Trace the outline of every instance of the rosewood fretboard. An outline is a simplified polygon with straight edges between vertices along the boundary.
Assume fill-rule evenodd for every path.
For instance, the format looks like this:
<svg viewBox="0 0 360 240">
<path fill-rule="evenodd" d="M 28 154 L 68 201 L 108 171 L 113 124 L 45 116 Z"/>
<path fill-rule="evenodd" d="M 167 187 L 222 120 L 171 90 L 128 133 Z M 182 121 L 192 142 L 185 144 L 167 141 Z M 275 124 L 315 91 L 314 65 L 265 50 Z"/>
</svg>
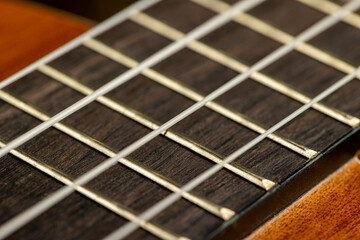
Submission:
<svg viewBox="0 0 360 240">
<path fill-rule="evenodd" d="M 72 238 L 97 239 L 105 236 L 126 223 L 132 216 L 143 212 L 156 203 L 275 124 L 360 65 L 360 16 L 354 14 L 352 18 L 339 23 L 269 66 L 177 124 L 164 134 L 157 137 L 84 186 L 87 190 L 79 190 L 13 234 L 10 238 Z M 110 92 L 24 144 L 0 160 L 1 195 L 0 224 L 5 222 L 91 169 L 168 120 L 175 116 L 285 43 L 301 32 L 329 14 L 328 8 L 319 8 L 310 1 L 269 0 L 263 3 L 206 36 Z M 304 191 L 290 188 L 306 182 L 304 170 L 322 161 L 313 172 L 321 172 L 322 167 L 333 164 L 320 159 L 346 136 L 357 131 L 360 115 L 360 80 L 354 80 L 285 126 L 219 172 L 150 221 L 171 236 L 184 236 L 195 240 L 210 237 L 237 219 L 242 223 L 237 227 L 243 236 Z M 227 10 L 235 1 L 217 1 L 196 0 L 192 1 L 163 1 L 121 23 L 24 77 L 0 91 L 0 137 L 2 146 L 110 81 L 220 12 Z M 157 232 L 145 227 L 134 232 L 130 239 L 154 239 Z M 312 185 L 324 175 L 315 174 L 310 181 Z M 338 1 L 331 7 L 336 10 L 344 1 Z M 250 219 L 251 212 L 263 218 Z M 42 163 L 40 167 L 28 165 L 36 162 Z"/>
</svg>

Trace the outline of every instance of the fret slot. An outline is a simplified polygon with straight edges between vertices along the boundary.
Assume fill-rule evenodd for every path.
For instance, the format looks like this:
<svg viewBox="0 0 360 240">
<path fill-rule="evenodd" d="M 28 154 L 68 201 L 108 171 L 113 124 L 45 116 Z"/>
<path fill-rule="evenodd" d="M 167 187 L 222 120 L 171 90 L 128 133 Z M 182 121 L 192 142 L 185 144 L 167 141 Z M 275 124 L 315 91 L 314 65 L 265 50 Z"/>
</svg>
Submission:
<svg viewBox="0 0 360 240">
<path fill-rule="evenodd" d="M 160 126 L 158 123 L 140 113 L 109 98 L 104 96 L 100 96 L 95 100 L 100 103 L 117 112 L 147 127 L 154 130 Z M 221 163 L 223 158 L 223 157 L 207 148 L 171 130 L 168 130 L 161 133 L 166 137 L 184 146 L 198 154 L 216 163 Z M 41 72 L 85 95 L 93 94 L 93 90 L 77 81 L 51 67 L 44 64 L 37 69 Z M 234 163 L 229 164 L 225 164 L 224 167 L 234 173 L 261 187 L 266 190 L 270 189 L 276 184 L 269 180 L 255 174 L 250 171 L 249 170 Z"/>
<path fill-rule="evenodd" d="M 252 30 L 261 34 L 282 44 L 286 44 L 294 40 L 295 37 L 261 20 L 246 13 L 241 13 L 234 17 L 233 21 L 247 27 Z M 346 74 L 350 74 L 356 70 L 356 67 L 344 61 L 339 59 L 332 55 L 308 43 L 301 43 L 295 47 L 295 50 Z M 313 106 L 313 108 L 325 114 L 349 125 L 354 128 L 359 125 L 360 121 L 358 118 L 349 115 L 345 113 L 319 103 Z M 340 7 L 333 3 L 323 0 L 319 1 L 301 0 L 297 0 L 301 2 L 326 13 L 330 14 L 340 9 Z M 217 0 L 191 0 L 194 2 L 202 6 L 219 13 L 228 10 L 231 6 L 224 2 Z M 282 90 L 282 86 L 272 79 L 260 73 L 258 77 L 260 82 L 267 86 L 273 85 L 280 92 L 286 95 L 286 93 L 290 91 L 289 86 Z M 350 13 L 342 19 L 345 21 L 351 21 L 356 28 L 360 28 L 360 16 Z M 302 103 L 305 103 L 312 100 L 303 95 L 295 92 L 292 93 L 294 99 Z M 360 80 L 360 74 L 356 76 Z M 255 74 L 254 79 L 257 80 Z"/>
<path fill-rule="evenodd" d="M 144 69 L 142 73 L 143 75 L 172 90 L 195 101 L 199 101 L 204 98 L 204 96 L 173 79 L 167 77 L 151 69 Z M 214 111 L 260 134 L 266 131 L 266 129 L 242 114 L 225 107 L 215 102 L 208 102 L 205 106 Z M 109 47 L 94 39 L 89 39 L 84 42 L 84 45 L 97 52 L 113 60 L 130 68 L 136 67 L 139 63 L 133 59 Z M 311 159 L 317 155 L 317 152 L 276 134 L 270 134 L 268 138 L 284 146 L 301 155 Z"/>
<path fill-rule="evenodd" d="M 118 161 L 121 165 L 122 164 L 136 172 L 173 192 L 177 192 L 181 188 L 180 185 L 174 182 L 166 177 L 151 169 L 134 160 L 131 160 L 127 158 L 123 158 Z M 113 157 L 116 156 L 116 152 L 104 144 L 71 127 L 62 123 L 56 123 L 53 127 L 59 130 L 85 144 L 102 153 L 109 157 Z M 185 192 L 183 195 L 184 198 L 202 208 L 226 221 L 236 214 L 234 211 L 216 204 L 192 192 Z M 49 116 L 28 104 L 1 90 L 0 91 L 0 98 L 5 101 L 36 118 L 42 121 L 46 121 L 50 118 Z"/>
<path fill-rule="evenodd" d="M 120 204 L 110 200 L 96 193 L 85 187 L 81 186 L 76 186 L 75 189 L 76 191 L 97 203 L 113 212 L 122 217 L 130 221 L 135 221 L 138 219 L 138 215 L 131 210 L 124 206 Z M 46 174 L 64 184 L 65 185 L 73 185 L 73 181 L 63 173 L 40 161 L 27 154 L 22 151 L 16 150 L 15 149 L 10 151 L 11 154 Z M 163 239 L 184 240 L 188 238 L 172 233 L 157 225 L 150 222 L 143 222 L 139 225 L 144 229 L 158 237 Z M 7 143 L 0 141 L 0 147 L 4 147 Z"/>
<path fill-rule="evenodd" d="M 242 73 L 248 70 L 250 67 L 238 61 L 199 41 L 192 41 L 186 46 L 190 49 L 235 71 Z M 174 41 L 181 39 L 185 34 L 143 13 L 138 13 L 131 16 L 130 19 L 141 25 L 150 29 L 157 33 Z M 254 72 L 251 76 L 252 79 L 264 85 L 289 97 L 301 103 L 305 104 L 311 101 L 311 98 L 295 90 L 283 83 L 279 82 L 268 76 L 259 72 Z M 360 119 L 319 103 L 316 103 L 311 107 L 353 128 L 357 127 L 360 123 Z"/>
</svg>

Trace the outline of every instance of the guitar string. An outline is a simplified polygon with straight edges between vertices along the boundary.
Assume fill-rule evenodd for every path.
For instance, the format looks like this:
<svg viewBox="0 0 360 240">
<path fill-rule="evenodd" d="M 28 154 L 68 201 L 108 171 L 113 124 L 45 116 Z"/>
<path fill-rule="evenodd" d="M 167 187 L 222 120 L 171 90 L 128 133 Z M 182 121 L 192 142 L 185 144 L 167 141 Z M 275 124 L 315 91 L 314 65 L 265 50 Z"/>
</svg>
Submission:
<svg viewBox="0 0 360 240">
<path fill-rule="evenodd" d="M 141 74 L 158 83 L 190 99 L 194 101 L 200 101 L 204 96 L 196 91 L 186 86 L 177 80 L 168 77 L 152 69 L 148 68 L 142 71 Z M 237 111 L 228 108 L 218 103 L 211 101 L 204 106 L 231 120 L 248 128 L 260 134 L 266 131 L 266 128 L 257 123 L 253 120 Z M 137 66 L 139 63 L 133 59 L 114 49 L 94 39 L 89 39 L 84 42 L 85 46 L 96 52 L 130 68 Z M 309 159 L 314 158 L 318 153 L 318 152 L 284 137 L 277 134 L 272 134 L 268 137 L 275 142 Z"/>
<path fill-rule="evenodd" d="M 234 17 L 233 21 L 267 37 L 280 43 L 285 44 L 290 41 L 295 37 L 265 22 L 260 19 L 250 15 L 246 13 L 242 13 Z M 333 55 L 318 48 L 308 43 L 304 43 L 298 45 L 295 50 L 316 60 L 321 63 L 325 64 L 341 72 L 348 74 L 355 71 L 356 67 L 345 61 L 338 58 Z M 226 3 L 219 0 L 190 0 L 215 12 L 220 12 L 224 11 L 231 6 Z M 308 3 L 310 7 L 314 4 L 318 6 L 317 10 L 321 10 L 326 9 L 327 4 L 334 4 L 326 1 L 321 1 L 297 0 L 300 2 L 305 4 Z M 356 15 L 352 15 L 355 16 L 350 19 L 355 27 L 360 28 L 360 16 Z M 360 74 L 356 78 L 360 80 Z M 344 17 L 343 21 L 348 18 Z M 340 8 L 338 5 L 336 9 Z M 354 126 L 357 124 L 353 124 Z"/>
<path fill-rule="evenodd" d="M 237 60 L 228 56 L 225 54 L 199 41 L 190 42 L 187 47 L 192 50 L 204 56 L 229 68 L 239 73 L 245 72 L 250 67 Z M 278 92 L 299 102 L 304 104 L 311 100 L 311 98 L 297 91 L 291 87 L 260 72 L 254 72 L 250 79 L 255 81 Z M 183 36 L 183 33 L 155 19 L 144 13 L 140 13 L 140 12 L 131 16 L 130 19 L 143 26 L 153 31 L 174 41 Z M 349 114 L 344 113 L 336 109 L 328 107 L 320 103 L 318 103 L 313 106 L 314 109 L 343 123 L 353 128 L 357 127 L 360 123 L 360 119 Z"/>
<path fill-rule="evenodd" d="M 337 4 L 326 0 L 316 1 L 304 0 L 296 0 L 298 1 L 326 14 L 330 14 L 340 8 L 342 7 Z M 327 59 L 330 63 L 329 65 L 337 69 L 346 73 L 349 73 L 355 70 L 355 66 L 334 57 L 325 56 L 321 59 L 328 64 L 326 61 Z M 356 13 L 350 13 L 350 14 L 343 18 L 342 21 L 343 22 L 349 25 L 358 29 L 360 29 L 360 15 Z M 358 75 L 356 79 L 360 80 L 360 75 Z M 316 48 L 312 48 L 313 52 Z M 311 49 L 308 50 L 311 51 Z"/>
<path fill-rule="evenodd" d="M 129 70 L 97 90 L 92 94 L 85 97 L 36 127 L 10 142 L 0 150 L 0 157 L 39 134 L 61 120 L 85 106 L 100 96 L 105 94 L 139 73 L 144 69 L 152 66 L 169 56 L 184 48 L 188 42 L 201 37 L 207 34 L 230 21 L 238 12 L 246 11 L 262 3 L 265 0 L 245 0 L 235 4 L 231 9 L 208 20 L 188 33 L 184 38 L 168 45 L 146 59 L 135 68 Z M 0 226 L 0 238 L 5 238 L 24 225 L 72 193 L 75 187 L 82 185 L 86 183 L 100 174 L 107 169 L 116 164 L 119 158 L 108 159 L 74 181 L 72 185 L 66 186 L 14 217 Z M 159 131 L 160 127 L 143 138 L 137 145 L 139 147 L 158 135 L 164 131 Z M 131 145 L 127 148 L 126 152 L 131 151 Z M 265 180 L 265 185 L 270 184 Z"/>
<path fill-rule="evenodd" d="M 55 115 L 50 119 L 42 123 L 8 143 L 6 146 L 0 149 L 0 158 L 11 150 L 19 146 L 47 129 L 57 122 L 58 122 L 77 111 L 96 99 L 98 97 L 104 95 L 132 78 L 139 74 L 144 69 L 154 65 L 182 49 L 190 42 L 207 34 L 230 21 L 232 17 L 238 14 L 238 12 L 247 10 L 263 2 L 264 0 L 245 0 L 238 3 L 224 13 L 216 15 L 190 32 L 180 40 L 174 42 L 166 46 L 142 62 L 137 67 L 130 69 L 96 90 L 92 94 L 85 97 Z"/>
<path fill-rule="evenodd" d="M 359 8 L 360 4 L 360 0 L 353 1 L 346 5 L 339 11 L 323 19 L 306 30 L 302 33 L 292 42 L 279 48 L 275 51 L 264 58 L 250 68 L 248 72 L 239 75 L 210 94 L 201 101 L 192 106 L 147 135 L 120 151 L 116 157 L 107 160 L 80 177 L 74 181 L 74 185 L 68 187 L 64 187 L 47 198 L 38 203 L 11 220 L 2 225 L 1 230 L 4 231 L 19 224 L 26 222 L 36 216 L 42 211 L 47 209 L 70 194 L 73 190 L 74 186 L 82 185 L 95 177 L 102 172 L 115 164 L 118 158 L 126 156 L 170 127 L 206 104 L 206 102 L 211 101 L 245 79 L 253 73 L 270 64 L 277 59 L 285 55 L 293 49 L 299 43 L 310 39 L 333 25 L 349 12 Z M 138 225 L 147 218 L 153 216 L 154 213 L 165 206 L 166 208 L 166 202 L 171 203 L 177 200 L 180 192 L 177 192 L 155 205 L 155 208 L 151 208 L 151 211 L 146 211 L 146 215 L 142 214 L 140 219 L 125 225 L 125 232 L 130 232 L 136 229 Z M 204 173 L 195 179 L 198 181 L 191 181 L 192 185 L 187 184 L 183 191 L 205 180 L 211 172 L 220 170 L 223 166 L 224 162 L 214 166 Z M 246 145 L 248 147 L 252 144 L 259 142 L 267 136 L 272 131 L 292 119 L 289 117 L 275 126 Z M 340 83 L 346 84 L 342 81 L 331 88 L 324 92 L 334 91 L 341 87 Z M 315 97 L 310 103 L 305 106 L 309 107 L 319 99 Z M 247 149 L 244 147 L 230 156 L 233 157 L 240 152 Z M 228 157 L 227 159 L 229 163 L 232 159 Z"/>
<path fill-rule="evenodd" d="M 223 164 L 231 162 L 260 142 L 266 138 L 266 136 L 276 131 L 301 114 L 310 109 L 313 104 L 322 100 L 354 79 L 360 72 L 360 66 L 355 71 L 345 76 L 319 94 L 309 102 L 304 105 L 266 131 L 266 133 L 260 135 L 253 140 L 230 155 L 223 162 L 212 167 L 201 174 L 183 186 L 180 192 L 170 194 L 170 195 L 151 207 L 142 214 L 141 214 L 136 222 L 130 222 L 121 227 L 104 238 L 107 240 L 115 240 L 122 239 L 130 234 L 137 229 L 139 224 L 143 221 L 147 221 L 166 209 L 169 206 L 179 199 L 179 193 L 189 191 L 198 186 L 214 174 L 223 168 Z M 360 7 L 360 1 L 353 1 L 343 7 L 342 9 L 346 8 L 353 11 Z M 353 8 L 348 7 L 353 4 Z M 325 18 L 332 17 L 331 15 Z"/>
<path fill-rule="evenodd" d="M 133 220 L 137 218 L 137 213 L 127 207 L 123 205 L 113 201 L 95 192 L 88 188 L 82 186 L 78 186 L 75 190 L 84 196 L 107 209 L 124 218 L 128 220 Z M 55 169 L 43 162 L 37 159 L 22 151 L 17 150 L 13 150 L 9 152 L 16 157 L 40 171 L 46 174 L 60 182 L 66 185 L 72 184 L 72 179 L 62 172 Z M 187 240 L 188 238 L 181 236 L 169 231 L 162 227 L 158 225 L 151 222 L 145 222 L 141 227 L 156 236 L 163 239 L 182 240 Z M 6 142 L 0 141 L 0 147 L 5 145 Z"/>
<path fill-rule="evenodd" d="M 334 12 L 338 9 L 342 7 L 337 4 L 326 0 L 310 1 L 312 0 L 296 0 L 311 7 L 317 10 L 327 14 L 330 14 Z M 350 13 L 350 14 L 343 18 L 342 21 L 356 28 L 360 28 L 360 18 L 359 14 L 355 13 Z"/>
<path fill-rule="evenodd" d="M 127 158 L 123 158 L 118 160 L 119 163 L 158 184 L 171 191 L 177 191 L 181 185 L 171 180 L 159 172 L 152 169 L 135 160 Z M 96 150 L 102 153 L 108 157 L 113 157 L 116 155 L 116 151 L 104 143 L 100 142 L 84 133 L 63 123 L 56 123 L 53 127 Z M 182 196 L 187 200 L 201 207 L 226 221 L 234 215 L 234 211 L 218 205 L 194 193 L 189 193 Z M 28 104 L 8 93 L 0 89 L 0 99 L 30 115 L 42 121 L 44 121 L 50 118 L 48 115 L 29 104 Z"/>
<path fill-rule="evenodd" d="M 83 34 L 72 40 L 63 46 L 54 51 L 38 60 L 32 64 L 13 75 L 6 79 L 0 82 L 0 90 L 7 86 L 13 83 L 21 78 L 35 70 L 40 66 L 49 62 L 55 59 L 68 52 L 76 47 L 81 45 L 85 40 L 89 38 L 94 37 L 119 24 L 126 20 L 136 11 L 141 11 L 146 9 L 157 3 L 161 0 L 140 0 L 118 13 Z"/>
<path fill-rule="evenodd" d="M 182 135 L 172 130 L 168 130 L 160 134 L 187 148 L 209 160 L 215 163 L 221 162 L 224 157 L 219 154 L 189 138 Z M 101 96 L 95 100 L 113 110 L 145 126 L 153 130 L 159 127 L 159 123 L 127 106 L 125 106 L 105 96 Z M 64 74 L 47 65 L 42 65 L 39 69 L 41 72 L 55 80 L 85 95 L 90 95 L 93 91 L 93 90 Z M 265 178 L 252 172 L 248 169 L 237 164 L 233 164 L 225 165 L 225 168 L 239 176 L 260 187 L 269 191 L 269 187 L 273 187 L 276 183 L 264 186 L 263 183 Z M 270 183 L 272 181 L 268 180 L 266 182 Z"/>
<path fill-rule="evenodd" d="M 256 138 L 243 147 L 239 149 L 227 157 L 224 162 L 216 165 L 201 174 L 183 186 L 183 188 L 178 192 L 170 194 L 170 195 L 151 207 L 139 216 L 136 222 L 130 222 L 121 227 L 104 238 L 106 240 L 115 240 L 122 239 L 130 234 L 137 229 L 140 224 L 144 221 L 147 221 L 166 209 L 180 198 L 182 192 L 190 191 L 205 181 L 214 174 L 222 169 L 222 165 L 230 162 L 234 160 L 241 155 L 266 138 L 267 135 L 279 129 L 298 116 L 303 113 L 311 107 L 311 105 L 322 100 L 346 84 L 354 79 L 356 75 L 360 73 L 360 67 L 352 73 L 344 77 L 327 89 L 318 95 L 310 102 L 304 105 L 300 108 L 269 129 L 266 133 L 260 135 Z"/>
</svg>

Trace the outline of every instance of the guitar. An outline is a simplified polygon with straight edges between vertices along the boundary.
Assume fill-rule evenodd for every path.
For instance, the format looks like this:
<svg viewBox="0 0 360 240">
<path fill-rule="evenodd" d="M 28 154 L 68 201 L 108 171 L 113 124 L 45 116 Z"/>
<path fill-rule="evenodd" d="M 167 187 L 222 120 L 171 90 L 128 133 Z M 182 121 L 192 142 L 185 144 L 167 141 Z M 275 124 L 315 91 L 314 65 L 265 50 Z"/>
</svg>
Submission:
<svg viewBox="0 0 360 240">
<path fill-rule="evenodd" d="M 9 31 L 0 41 L 4 53 L 0 60 L 8 65 L 1 73 L 5 80 L 0 83 L 0 173 L 1 179 L 0 238 L 19 239 L 57 238 L 108 239 L 201 239 L 218 238 L 279 239 L 358 238 L 360 234 L 358 205 L 360 201 L 359 156 L 354 154 L 359 148 L 360 99 L 358 92 L 360 84 L 358 75 L 360 29 L 359 1 L 333 3 L 325 0 L 311 1 L 240 1 L 227 0 L 157 1 L 150 0 L 139 2 L 60 48 L 59 46 L 90 28 L 89 24 L 35 7 L 31 9 L 24 3 L 0 2 L 0 17 L 12 20 L 0 27 Z M 8 78 L 12 74 L 56 48 L 54 52 Z M 227 89 L 217 96 L 213 93 L 219 89 Z M 24 24 L 34 20 L 38 25 Z"/>
</svg>

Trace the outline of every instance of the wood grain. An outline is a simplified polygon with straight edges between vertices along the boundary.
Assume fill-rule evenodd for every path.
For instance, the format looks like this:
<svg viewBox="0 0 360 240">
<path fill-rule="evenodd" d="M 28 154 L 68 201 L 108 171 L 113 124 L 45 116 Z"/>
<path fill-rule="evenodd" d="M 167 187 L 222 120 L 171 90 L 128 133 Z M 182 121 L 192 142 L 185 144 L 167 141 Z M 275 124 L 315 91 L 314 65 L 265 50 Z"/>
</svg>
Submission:
<svg viewBox="0 0 360 240">
<path fill-rule="evenodd" d="M 65 238 L 100 238 L 127 222 L 111 212 L 75 193 L 16 233 L 11 237 L 36 239 L 42 237 L 59 238 L 63 232 Z M 19 148 L 74 178 L 107 159 L 104 155 L 54 129 L 49 129 Z M 149 132 L 145 127 L 99 104 L 95 101 L 62 121 L 118 151 Z M 172 128 L 219 154 L 226 156 L 256 137 L 255 133 L 207 109 L 203 108 Z M 184 110 L 194 102 L 142 76 L 138 76 L 106 95 L 162 123 Z M 159 136 L 129 156 L 183 185 L 214 164 L 190 150 L 164 137 Z M 249 79 L 216 100 L 250 117 L 268 128 L 299 107 L 298 103 Z M 169 194 L 166 190 L 121 165 L 117 165 L 86 185 L 107 197 L 137 211 L 141 212 Z M 207 94 L 238 74 L 186 48 L 153 67 L 158 71 L 183 83 L 203 94 Z M 48 114 L 54 115 L 84 96 L 39 72 L 35 71 L 4 89 Z M 265 140 L 234 161 L 254 172 L 281 184 L 300 170 L 307 163 L 306 159 L 269 140 Z M 102 86 L 128 69 L 84 47 L 80 46 L 48 64 L 94 89 Z M 291 54 L 267 69 L 267 73 L 311 95 L 317 93 L 343 75 L 302 56 Z M 265 191 L 226 170 L 222 170 L 196 188 L 196 192 L 219 204 L 232 209 L 241 214 L 265 195 Z M 352 130 L 348 127 L 312 109 L 279 130 L 284 136 L 319 151 L 324 151 Z M 230 23 L 201 40 L 242 61 L 251 64 L 275 49 L 278 44 L 237 24 Z M 182 199 L 154 218 L 155 222 L 174 232 L 195 239 L 212 236 L 214 232 L 224 227 L 224 222 L 196 206 Z M 97 39 L 139 61 L 146 58 L 171 42 L 129 20 L 100 35 Z M 165 1 L 149 9 L 147 13 L 185 32 L 189 31 L 214 14 L 188 1 Z M 253 10 L 253 14 L 285 29 L 292 29 L 294 34 L 311 25 L 322 15 L 291 1 L 282 1 L 291 10 L 297 9 L 302 21 L 291 22 L 292 13 L 267 14 L 276 10 L 278 5 L 264 4 Z M 15 109 L 5 102 L 0 101 L 0 138 L 9 141 L 35 126 L 39 121 Z M 342 107 L 353 114 L 359 116 L 360 95 L 352 94 L 352 98 Z M 11 217 L 32 204 L 33 200 L 16 196 L 7 198 L 7 202 L 18 201 L 22 203 L 17 211 L 10 212 Z M 41 178 L 29 177 L 29 181 L 43 182 L 47 187 L 44 192 L 36 193 L 40 198 L 49 195 L 53 186 L 47 186 L 48 177 L 41 174 Z M 140 229 L 131 238 L 151 239 L 154 237 Z M 337 105 L 344 97 L 340 90 L 328 103 Z M 7 179 L 7 184 L 21 177 L 21 172 L 10 171 L 15 175 Z M 280 71 L 279 65 L 290 63 L 291 68 Z M 305 86 L 303 72 L 311 87 Z M 185 10 L 187 15 L 179 21 L 179 17 Z M 59 225 L 55 226 L 53 219 L 59 219 Z M 7 162 L 18 159 L 8 157 Z"/>
<path fill-rule="evenodd" d="M 255 240 L 260 239 L 264 240 L 277 239 L 358 239 L 360 235 L 360 164 L 359 160 L 353 159 L 317 186 L 304 196 L 248 237 L 247 240 Z"/>
<path fill-rule="evenodd" d="M 1 33 L 0 44 L 0 81 L 18 71 L 64 44 L 90 28 L 91 24 L 65 14 L 36 5 L 18 1 L 8 1 L 2 0 L 0 4 L 0 29 Z M 89 238 L 101 235 L 99 231 L 103 231 L 103 235 L 115 229 L 126 221 L 75 193 L 65 201 L 62 206 L 57 206 L 48 214 L 49 218 L 39 217 L 37 225 L 29 225 L 31 234 L 26 234 L 26 239 L 44 239 L 43 231 L 48 231 L 47 237 L 60 239 L 66 236 Z M 1 186 L 0 197 L 1 201 L 0 214 L 2 223 L 39 201 L 61 187 L 61 184 L 12 156 L 10 155 L 1 158 Z M 40 122 L 1 102 L 1 139 L 11 139 L 39 124 Z M 151 235 L 141 230 L 136 232 L 134 236 L 140 238 Z M 21 235 L 12 235 L 9 239 L 17 239 L 25 237 Z M 84 217 L 91 221 L 83 224 Z M 67 209 L 65 214 L 64 209 Z"/>
</svg>

